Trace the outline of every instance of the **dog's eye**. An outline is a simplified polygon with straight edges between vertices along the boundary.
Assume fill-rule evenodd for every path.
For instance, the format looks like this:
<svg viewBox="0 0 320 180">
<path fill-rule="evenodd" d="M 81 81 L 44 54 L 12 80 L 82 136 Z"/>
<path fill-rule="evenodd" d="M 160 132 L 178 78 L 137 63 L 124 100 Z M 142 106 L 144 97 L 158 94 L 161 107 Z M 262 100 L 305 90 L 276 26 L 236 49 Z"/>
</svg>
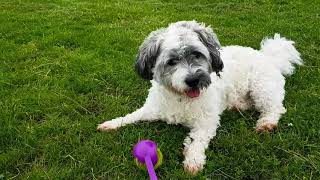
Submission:
<svg viewBox="0 0 320 180">
<path fill-rule="evenodd" d="M 169 66 L 173 66 L 177 64 L 177 59 L 169 59 L 167 62 L 167 63 Z"/>
<path fill-rule="evenodd" d="M 193 53 L 192 51 L 192 56 L 193 54 L 195 58 L 199 58 L 203 56 L 202 53 L 198 52 L 199 51 L 194 51 Z"/>
</svg>

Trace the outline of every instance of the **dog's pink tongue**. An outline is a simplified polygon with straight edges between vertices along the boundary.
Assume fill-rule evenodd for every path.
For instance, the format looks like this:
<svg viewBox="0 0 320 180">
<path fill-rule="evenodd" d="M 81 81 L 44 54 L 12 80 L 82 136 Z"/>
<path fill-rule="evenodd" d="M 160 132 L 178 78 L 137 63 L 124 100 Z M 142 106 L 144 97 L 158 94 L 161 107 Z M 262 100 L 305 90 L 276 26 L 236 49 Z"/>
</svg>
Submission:
<svg viewBox="0 0 320 180">
<path fill-rule="evenodd" d="M 187 96 L 191 97 L 192 98 L 198 97 L 200 94 L 200 90 L 197 88 L 193 89 L 191 89 L 187 91 L 186 92 Z"/>
</svg>

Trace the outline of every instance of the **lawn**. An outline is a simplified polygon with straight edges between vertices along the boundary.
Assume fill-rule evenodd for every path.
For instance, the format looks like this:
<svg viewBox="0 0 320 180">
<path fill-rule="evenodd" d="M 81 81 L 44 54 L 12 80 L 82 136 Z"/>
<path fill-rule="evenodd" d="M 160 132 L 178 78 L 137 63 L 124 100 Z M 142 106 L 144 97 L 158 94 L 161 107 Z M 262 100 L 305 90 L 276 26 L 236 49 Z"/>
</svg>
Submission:
<svg viewBox="0 0 320 180">
<path fill-rule="evenodd" d="M 315 0 L 258 0 L 184 1 L 139 1 L 125 0 L 115 1 L 91 0 L 0 0 L 0 179 L 147 179 L 146 172 L 136 169 L 131 154 L 131 148 L 140 139 L 151 139 L 156 140 L 164 155 L 164 164 L 156 171 L 161 179 L 320 179 L 320 57 L 320 2 Z M 218 35 L 222 45 L 235 44 L 259 48 L 261 39 L 277 32 L 294 41 L 305 62 L 304 66 L 298 68 L 295 74 L 287 79 L 285 105 L 287 112 L 280 121 L 279 128 L 273 133 L 255 133 L 254 126 L 259 114 L 254 111 L 238 112 L 226 112 L 222 115 L 221 126 L 207 151 L 207 163 L 204 170 L 194 178 L 183 171 L 182 141 L 188 132 L 188 128 L 160 123 L 142 123 L 138 125 L 130 125 L 109 133 L 101 133 L 96 131 L 97 124 L 133 111 L 142 105 L 147 94 L 150 83 L 139 78 L 134 71 L 133 66 L 138 47 L 150 32 L 176 21 L 194 19 L 211 25 Z"/>
</svg>

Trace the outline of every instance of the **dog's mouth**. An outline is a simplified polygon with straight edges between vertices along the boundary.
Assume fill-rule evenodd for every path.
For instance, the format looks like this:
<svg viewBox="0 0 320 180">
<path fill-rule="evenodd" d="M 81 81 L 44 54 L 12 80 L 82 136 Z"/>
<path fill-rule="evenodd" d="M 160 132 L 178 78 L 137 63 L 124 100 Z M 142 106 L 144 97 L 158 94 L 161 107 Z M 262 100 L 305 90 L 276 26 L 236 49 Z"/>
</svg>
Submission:
<svg viewBox="0 0 320 180">
<path fill-rule="evenodd" d="M 191 88 L 193 89 L 186 90 L 185 93 L 188 97 L 192 98 L 196 98 L 197 97 L 200 95 L 200 89 L 198 88 Z"/>
</svg>

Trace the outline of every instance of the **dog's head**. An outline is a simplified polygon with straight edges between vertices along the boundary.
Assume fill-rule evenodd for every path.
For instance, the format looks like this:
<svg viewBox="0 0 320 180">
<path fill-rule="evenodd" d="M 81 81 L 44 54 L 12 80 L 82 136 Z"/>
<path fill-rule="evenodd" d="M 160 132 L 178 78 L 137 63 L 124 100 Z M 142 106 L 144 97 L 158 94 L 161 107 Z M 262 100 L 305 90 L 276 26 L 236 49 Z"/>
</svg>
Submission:
<svg viewBox="0 0 320 180">
<path fill-rule="evenodd" d="M 137 57 L 136 65 L 135 66 L 138 73 L 142 78 L 150 80 L 154 79 L 155 81 L 173 91 L 192 97 L 198 97 L 201 90 L 209 86 L 211 83 L 210 73 L 215 72 L 219 77 L 219 73 L 223 68 L 223 63 L 220 57 L 218 49 L 221 47 L 216 35 L 210 27 L 207 27 L 194 21 L 181 21 L 170 25 L 166 28 L 160 29 L 151 33 L 146 39 L 140 47 Z"/>
</svg>

